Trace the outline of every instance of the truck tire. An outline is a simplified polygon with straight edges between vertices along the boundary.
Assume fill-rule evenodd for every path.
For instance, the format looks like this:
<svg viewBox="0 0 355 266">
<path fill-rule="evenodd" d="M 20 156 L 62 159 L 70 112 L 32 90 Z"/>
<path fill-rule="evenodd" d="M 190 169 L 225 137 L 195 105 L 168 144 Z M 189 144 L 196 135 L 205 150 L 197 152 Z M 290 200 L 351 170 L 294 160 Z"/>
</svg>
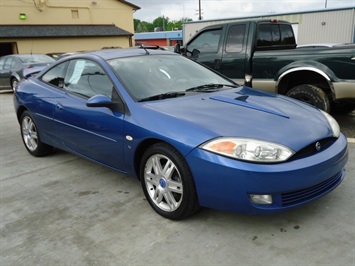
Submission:
<svg viewBox="0 0 355 266">
<path fill-rule="evenodd" d="M 286 94 L 286 96 L 299 100 L 314 106 L 328 113 L 330 112 L 330 104 L 329 99 L 325 92 L 321 89 L 313 85 L 306 84 L 302 84 L 292 88 Z"/>
</svg>

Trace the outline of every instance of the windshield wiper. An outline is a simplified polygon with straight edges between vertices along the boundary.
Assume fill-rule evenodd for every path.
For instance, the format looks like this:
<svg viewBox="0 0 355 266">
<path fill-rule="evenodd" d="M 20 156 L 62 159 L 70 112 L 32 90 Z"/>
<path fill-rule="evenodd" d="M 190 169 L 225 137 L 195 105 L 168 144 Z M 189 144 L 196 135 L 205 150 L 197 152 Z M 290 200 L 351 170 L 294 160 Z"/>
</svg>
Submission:
<svg viewBox="0 0 355 266">
<path fill-rule="evenodd" d="M 164 93 L 155 95 L 140 99 L 139 102 L 149 101 L 156 100 L 160 100 L 169 98 L 173 98 L 181 96 L 183 96 L 186 94 L 183 92 L 166 92 L 168 93 Z"/>
<path fill-rule="evenodd" d="M 230 84 L 219 84 L 209 83 L 211 84 L 206 84 L 190 88 L 184 91 L 188 92 L 192 91 L 199 92 L 203 92 L 201 91 L 207 92 L 211 92 L 219 90 L 223 88 L 224 87 L 236 87 L 236 85 Z"/>
</svg>

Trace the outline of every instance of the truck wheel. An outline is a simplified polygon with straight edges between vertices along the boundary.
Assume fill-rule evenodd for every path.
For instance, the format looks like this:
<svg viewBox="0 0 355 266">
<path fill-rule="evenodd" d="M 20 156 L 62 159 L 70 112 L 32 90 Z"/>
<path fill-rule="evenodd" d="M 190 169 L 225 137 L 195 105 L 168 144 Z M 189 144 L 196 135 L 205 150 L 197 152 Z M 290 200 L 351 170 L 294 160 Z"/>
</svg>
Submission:
<svg viewBox="0 0 355 266">
<path fill-rule="evenodd" d="M 323 90 L 313 85 L 306 84 L 302 84 L 295 87 L 290 90 L 286 93 L 286 96 L 299 100 L 314 106 L 324 111 L 329 113 L 330 111 L 330 104 L 328 96 L 327 96 Z"/>
</svg>

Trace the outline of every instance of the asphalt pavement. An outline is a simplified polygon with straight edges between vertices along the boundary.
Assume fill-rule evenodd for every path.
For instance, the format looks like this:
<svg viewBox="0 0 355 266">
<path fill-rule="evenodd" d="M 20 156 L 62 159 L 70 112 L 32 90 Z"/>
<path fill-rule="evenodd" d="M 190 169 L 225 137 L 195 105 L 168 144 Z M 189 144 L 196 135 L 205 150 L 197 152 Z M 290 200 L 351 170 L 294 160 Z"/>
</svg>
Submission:
<svg viewBox="0 0 355 266">
<path fill-rule="evenodd" d="M 203 209 L 191 218 L 177 222 L 162 218 L 153 211 L 145 199 L 138 181 L 97 164 L 65 152 L 59 151 L 49 156 L 41 158 L 32 157 L 25 149 L 21 140 L 19 126 L 16 120 L 12 100 L 12 93 L 0 93 L 0 265 L 106 265 L 274 265 L 286 266 L 291 265 L 315 265 L 348 266 L 355 265 L 355 144 L 349 142 L 349 159 L 346 178 L 340 186 L 328 195 L 312 203 L 281 214 L 265 216 L 254 216 Z"/>
</svg>

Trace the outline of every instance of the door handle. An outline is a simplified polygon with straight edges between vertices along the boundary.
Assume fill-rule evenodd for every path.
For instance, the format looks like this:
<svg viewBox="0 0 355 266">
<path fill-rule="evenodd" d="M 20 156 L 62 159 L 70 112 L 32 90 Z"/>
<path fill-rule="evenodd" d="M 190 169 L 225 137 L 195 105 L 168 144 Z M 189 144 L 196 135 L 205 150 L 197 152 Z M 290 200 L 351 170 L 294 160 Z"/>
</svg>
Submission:
<svg viewBox="0 0 355 266">
<path fill-rule="evenodd" d="M 57 103 L 55 107 L 56 110 L 59 111 L 63 109 L 63 106 L 61 104 Z"/>
</svg>

